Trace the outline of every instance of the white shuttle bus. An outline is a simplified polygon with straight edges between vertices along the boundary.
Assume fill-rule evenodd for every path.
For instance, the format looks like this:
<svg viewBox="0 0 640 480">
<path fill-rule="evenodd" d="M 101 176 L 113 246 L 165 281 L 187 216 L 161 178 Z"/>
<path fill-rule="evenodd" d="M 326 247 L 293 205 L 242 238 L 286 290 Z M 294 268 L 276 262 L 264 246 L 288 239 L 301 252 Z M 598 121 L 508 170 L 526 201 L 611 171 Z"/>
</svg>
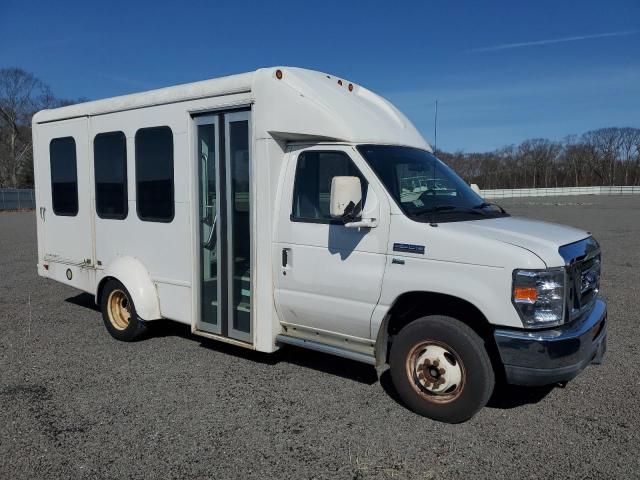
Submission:
<svg viewBox="0 0 640 480">
<path fill-rule="evenodd" d="M 394 385 L 404 402 L 417 413 L 448 423 L 469 419 L 488 402 L 496 380 L 527 386 L 569 381 L 591 363 L 600 363 L 606 347 L 606 305 L 599 297 L 600 247 L 588 232 L 559 225 L 512 217 L 501 208 L 487 203 L 439 159 L 408 119 L 389 102 L 360 85 L 336 76 L 298 68 L 274 67 L 253 72 L 38 112 L 33 119 L 39 274 L 95 295 L 110 335 L 125 342 L 139 338 L 152 321 L 163 318 L 190 325 L 192 333 L 247 348 L 271 353 L 287 343 L 379 366 L 389 364 Z"/>
</svg>

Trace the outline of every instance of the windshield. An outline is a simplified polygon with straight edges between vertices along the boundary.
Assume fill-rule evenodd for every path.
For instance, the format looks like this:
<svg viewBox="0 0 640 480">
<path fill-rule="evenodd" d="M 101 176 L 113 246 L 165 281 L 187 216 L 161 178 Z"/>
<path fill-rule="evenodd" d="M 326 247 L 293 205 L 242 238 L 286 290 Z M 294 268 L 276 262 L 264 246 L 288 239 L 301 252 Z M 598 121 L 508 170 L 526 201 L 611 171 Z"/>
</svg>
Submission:
<svg viewBox="0 0 640 480">
<path fill-rule="evenodd" d="M 407 216 L 418 221 L 431 221 L 446 222 L 487 218 L 507 215 L 502 209 L 496 210 L 476 193 L 451 169 L 429 152 L 411 147 L 380 145 L 359 145 L 358 150 L 372 168 Z"/>
</svg>

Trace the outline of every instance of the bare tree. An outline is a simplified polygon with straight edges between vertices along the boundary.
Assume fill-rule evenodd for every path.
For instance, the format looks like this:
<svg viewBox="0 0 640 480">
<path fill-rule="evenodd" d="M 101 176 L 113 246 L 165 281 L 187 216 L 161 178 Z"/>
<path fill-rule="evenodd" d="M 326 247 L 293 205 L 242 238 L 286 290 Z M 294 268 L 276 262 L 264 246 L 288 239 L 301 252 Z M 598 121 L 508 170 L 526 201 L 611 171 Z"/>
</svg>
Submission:
<svg viewBox="0 0 640 480">
<path fill-rule="evenodd" d="M 526 170 L 531 171 L 531 181 L 530 186 L 534 188 L 539 187 L 550 187 L 551 172 L 561 149 L 559 144 L 546 139 L 539 139 L 527 140 L 520 145 L 519 150 L 519 154 L 523 161 Z"/>
<path fill-rule="evenodd" d="M 623 177 L 621 180 L 624 185 L 635 184 L 638 180 L 638 178 L 631 178 L 638 172 L 640 165 L 640 129 L 630 128 L 622 128 L 620 131 L 619 160 L 620 160 L 623 172 Z"/>
<path fill-rule="evenodd" d="M 0 186 L 18 187 L 22 184 L 32 184 L 32 148 L 31 119 L 34 113 L 43 108 L 51 108 L 73 103 L 57 99 L 52 93 L 49 87 L 32 74 L 18 68 L 0 69 Z"/>
</svg>

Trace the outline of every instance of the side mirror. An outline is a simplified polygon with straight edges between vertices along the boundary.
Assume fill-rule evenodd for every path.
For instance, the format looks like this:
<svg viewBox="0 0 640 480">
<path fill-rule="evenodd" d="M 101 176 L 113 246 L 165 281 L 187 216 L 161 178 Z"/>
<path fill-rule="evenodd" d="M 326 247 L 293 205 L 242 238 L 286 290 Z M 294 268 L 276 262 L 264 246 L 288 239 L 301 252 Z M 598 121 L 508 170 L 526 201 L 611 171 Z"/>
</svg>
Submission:
<svg viewBox="0 0 640 480">
<path fill-rule="evenodd" d="M 351 221 L 360 217 L 362 208 L 362 193 L 360 179 L 355 176 L 336 176 L 332 178 L 330 200 L 330 213 L 332 217 L 347 221 Z"/>
</svg>

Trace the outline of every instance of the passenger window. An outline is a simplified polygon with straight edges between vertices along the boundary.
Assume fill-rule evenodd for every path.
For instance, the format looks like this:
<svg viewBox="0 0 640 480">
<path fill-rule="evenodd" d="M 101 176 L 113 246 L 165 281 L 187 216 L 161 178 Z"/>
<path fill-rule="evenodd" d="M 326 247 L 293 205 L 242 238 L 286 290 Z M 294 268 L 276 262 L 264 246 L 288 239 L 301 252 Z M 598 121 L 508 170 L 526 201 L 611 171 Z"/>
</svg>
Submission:
<svg viewBox="0 0 640 480">
<path fill-rule="evenodd" d="M 143 221 L 164 222 L 172 222 L 174 215 L 174 169 L 173 138 L 171 129 L 167 127 L 153 127 L 138 130 L 135 137 L 136 190 L 137 208 L 138 217 Z"/>
<path fill-rule="evenodd" d="M 298 158 L 295 179 L 291 220 L 295 221 L 325 223 L 329 223 L 333 220 L 330 214 L 330 197 L 332 178 L 336 176 L 358 176 L 361 182 L 362 190 L 362 202 L 365 202 L 367 187 L 366 181 L 351 159 L 346 153 L 338 151 L 307 151 L 300 154 Z"/>
<path fill-rule="evenodd" d="M 96 212 L 99 217 L 105 219 L 125 219 L 128 214 L 126 138 L 124 132 L 110 132 L 96 135 L 94 139 L 94 160 L 95 180 Z"/>
<path fill-rule="evenodd" d="M 52 196 L 52 206 L 55 215 L 62 216 L 76 216 L 78 212 L 78 196 L 77 173 L 76 145 L 73 137 L 53 138 L 50 143 L 50 165 Z"/>
</svg>

